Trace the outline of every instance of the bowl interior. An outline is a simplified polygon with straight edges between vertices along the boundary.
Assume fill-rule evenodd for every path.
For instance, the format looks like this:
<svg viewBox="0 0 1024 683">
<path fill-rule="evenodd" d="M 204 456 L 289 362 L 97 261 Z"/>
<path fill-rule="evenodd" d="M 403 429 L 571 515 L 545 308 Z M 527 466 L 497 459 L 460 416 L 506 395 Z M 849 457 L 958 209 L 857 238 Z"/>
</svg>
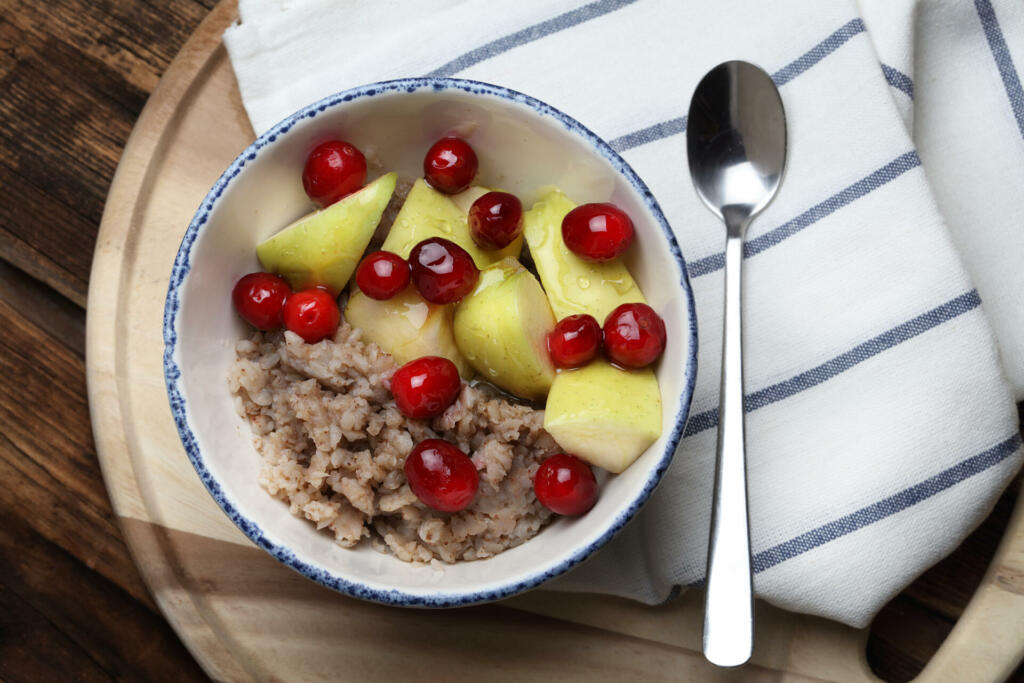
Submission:
<svg viewBox="0 0 1024 683">
<path fill-rule="evenodd" d="M 645 501 L 669 461 L 686 417 L 695 371 L 695 331 L 692 302 L 679 251 L 651 195 L 619 157 L 573 120 L 524 96 L 484 84 L 416 80 L 365 87 L 311 106 L 264 135 L 233 164 L 204 202 L 182 244 L 171 283 L 166 320 L 168 384 L 175 417 L 190 457 L 217 501 L 249 537 L 294 568 L 323 583 L 361 597 L 400 604 L 464 604 L 501 597 L 532 586 L 569 568 L 611 537 Z M 480 158 L 479 183 L 517 193 L 528 209 L 543 187 L 557 185 L 577 202 L 612 201 L 626 210 L 634 220 L 638 238 L 626 261 L 652 306 L 664 316 L 670 337 L 657 371 L 663 399 L 663 435 L 632 467 L 605 482 L 596 508 L 579 519 L 560 519 L 527 543 L 489 559 L 439 568 L 410 565 L 363 545 L 353 550 L 340 548 L 306 521 L 290 515 L 285 504 L 271 497 L 258 484 L 259 459 L 248 427 L 236 412 L 226 379 L 234 357 L 234 343 L 250 333 L 231 308 L 229 293 L 236 279 L 259 268 L 254 246 L 312 208 L 302 189 L 300 174 L 306 155 L 318 142 L 338 136 L 364 150 L 372 166 L 397 171 L 402 178 L 419 178 L 424 151 L 440 136 L 454 132 L 468 138 Z"/>
</svg>

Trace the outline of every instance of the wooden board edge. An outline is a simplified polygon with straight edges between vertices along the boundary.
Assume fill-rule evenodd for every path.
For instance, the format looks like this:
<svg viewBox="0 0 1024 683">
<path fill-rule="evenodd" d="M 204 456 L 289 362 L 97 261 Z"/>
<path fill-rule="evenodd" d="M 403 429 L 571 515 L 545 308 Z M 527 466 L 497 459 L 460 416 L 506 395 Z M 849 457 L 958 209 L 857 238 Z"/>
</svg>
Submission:
<svg viewBox="0 0 1024 683">
<path fill-rule="evenodd" d="M 999 546 L 979 586 L 950 633 L 915 681 L 922 683 L 954 682 L 968 680 L 1001 682 L 1008 679 L 1024 659 L 1024 497 L 1020 495 Z"/>
<path fill-rule="evenodd" d="M 222 33 L 237 18 L 237 0 L 223 0 L 209 13 L 175 57 L 148 100 L 127 142 L 110 187 L 101 221 L 91 269 L 86 320 L 86 377 L 90 416 L 104 482 L 130 552 L 142 578 L 169 623 L 206 673 L 216 680 L 241 680 L 248 677 L 238 660 L 223 645 L 162 554 L 149 551 L 162 545 L 157 526 L 152 524 L 139 491 L 127 443 L 125 427 L 117 389 L 119 361 L 114 343 L 118 330 L 117 312 L 123 295 L 122 266 L 147 185 L 151 182 L 153 163 L 189 89 L 222 44 Z M 140 520 L 141 524 L 125 524 L 130 519 Z"/>
</svg>

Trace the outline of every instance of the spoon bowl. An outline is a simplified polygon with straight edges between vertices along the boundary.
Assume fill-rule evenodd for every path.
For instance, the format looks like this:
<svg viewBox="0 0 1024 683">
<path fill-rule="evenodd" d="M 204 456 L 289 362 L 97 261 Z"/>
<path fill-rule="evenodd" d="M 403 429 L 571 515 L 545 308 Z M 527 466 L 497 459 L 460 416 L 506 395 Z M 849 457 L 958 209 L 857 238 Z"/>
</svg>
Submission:
<svg viewBox="0 0 1024 683">
<path fill-rule="evenodd" d="M 770 76 L 755 65 L 740 61 L 730 61 L 713 68 L 699 83 L 692 98 L 687 121 L 687 147 L 690 172 L 699 197 L 726 224 L 724 318 L 716 468 L 708 557 L 703 648 L 706 659 L 720 666 L 740 666 L 751 657 L 753 646 L 753 604 L 746 477 L 742 350 L 741 281 L 744 233 L 752 218 L 771 201 L 779 187 L 785 165 L 787 137 L 785 115 L 780 96 Z"/>
<path fill-rule="evenodd" d="M 767 73 L 748 62 L 730 61 L 719 65 L 706 74 L 697 87 L 690 104 L 687 123 L 687 148 L 690 173 L 699 196 L 710 209 L 724 220 L 727 212 L 738 212 L 749 219 L 761 211 L 772 199 L 781 181 L 786 156 L 787 134 L 784 110 L 778 90 Z"/>
</svg>

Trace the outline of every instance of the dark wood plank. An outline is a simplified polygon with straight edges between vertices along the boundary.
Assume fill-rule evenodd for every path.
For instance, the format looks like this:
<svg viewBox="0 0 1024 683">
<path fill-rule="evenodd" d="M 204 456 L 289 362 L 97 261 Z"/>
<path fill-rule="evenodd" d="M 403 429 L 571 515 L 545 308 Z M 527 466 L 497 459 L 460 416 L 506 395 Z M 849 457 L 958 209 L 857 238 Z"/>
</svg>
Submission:
<svg viewBox="0 0 1024 683">
<path fill-rule="evenodd" d="M 162 0 L 155 2 L 91 2 L 87 0 L 59 0 L 44 3 L 14 0 L 4 3 L 0 31 L 0 256 L 46 283 L 79 305 L 84 305 L 92 252 L 107 190 L 123 146 L 146 99 L 174 55 L 208 11 L 209 2 Z"/>
<path fill-rule="evenodd" d="M 84 360 L 85 350 L 85 312 L 49 287 L 40 286 L 39 282 L 5 261 L 0 260 L 0 301 L 4 301 L 33 324 L 45 332 L 48 337 L 65 347 L 79 358 Z"/>
<path fill-rule="evenodd" d="M 86 683 L 114 680 L 111 676 L 44 616 L 5 585 L 0 582 L 0 679 L 12 683 L 33 683 L 74 679 Z"/>
<path fill-rule="evenodd" d="M 0 575 L 3 623 L 0 640 L 0 677 L 6 680 L 203 680 L 203 674 L 156 608 L 132 561 L 107 498 L 93 444 L 85 394 L 84 367 L 79 341 L 83 334 L 84 317 L 79 309 L 31 279 L 0 269 L 0 374 L 6 380 L 0 383 L 0 482 Z M 67 345 L 57 339 L 72 337 Z M 39 319 L 30 320 L 21 310 Z"/>
<path fill-rule="evenodd" d="M 85 393 L 84 361 L 12 309 L 4 300 L 0 303 L 0 376 L 5 378 L 0 384 L 0 479 L 6 483 L 0 490 L 0 500 L 12 513 L 24 516 L 39 533 L 125 589 L 139 601 L 152 607 L 152 602 L 130 559 L 103 483 L 94 448 Z"/>
<path fill-rule="evenodd" d="M 32 669 L 11 667 L 4 675 L 14 679 L 16 674 L 26 680 L 67 680 L 90 677 L 96 670 L 82 659 L 86 657 L 114 679 L 145 681 L 202 681 L 205 676 L 159 613 L 146 608 L 119 586 L 81 563 L 79 559 L 42 537 L 10 507 L 0 502 L 0 513 L 6 521 L 0 528 L 0 564 L 5 590 L 17 595 L 20 601 L 12 606 L 16 610 L 6 616 L 15 632 L 39 622 L 36 612 L 66 637 L 62 646 L 75 654 L 65 662 L 55 658 L 61 653 L 47 651 L 47 642 L 22 642 L 22 658 L 28 667 L 48 658 L 62 671 L 61 676 L 36 678 Z"/>
</svg>

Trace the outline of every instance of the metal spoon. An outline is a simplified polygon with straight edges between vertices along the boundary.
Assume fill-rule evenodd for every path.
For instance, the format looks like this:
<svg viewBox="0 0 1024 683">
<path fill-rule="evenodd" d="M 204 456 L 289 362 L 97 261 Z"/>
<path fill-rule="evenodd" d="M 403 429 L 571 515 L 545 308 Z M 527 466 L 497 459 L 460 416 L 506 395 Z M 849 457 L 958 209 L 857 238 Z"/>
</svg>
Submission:
<svg viewBox="0 0 1024 683">
<path fill-rule="evenodd" d="M 787 136 L 785 115 L 778 90 L 767 73 L 746 61 L 728 61 L 709 71 L 697 86 L 690 104 L 687 126 L 687 148 L 690 172 L 699 197 L 726 225 L 724 322 L 716 472 L 708 557 L 703 648 L 706 659 L 719 666 L 739 666 L 751 657 L 753 646 L 753 607 L 746 483 L 742 353 L 741 280 L 744 235 L 749 222 L 775 197 L 785 165 Z"/>
</svg>

